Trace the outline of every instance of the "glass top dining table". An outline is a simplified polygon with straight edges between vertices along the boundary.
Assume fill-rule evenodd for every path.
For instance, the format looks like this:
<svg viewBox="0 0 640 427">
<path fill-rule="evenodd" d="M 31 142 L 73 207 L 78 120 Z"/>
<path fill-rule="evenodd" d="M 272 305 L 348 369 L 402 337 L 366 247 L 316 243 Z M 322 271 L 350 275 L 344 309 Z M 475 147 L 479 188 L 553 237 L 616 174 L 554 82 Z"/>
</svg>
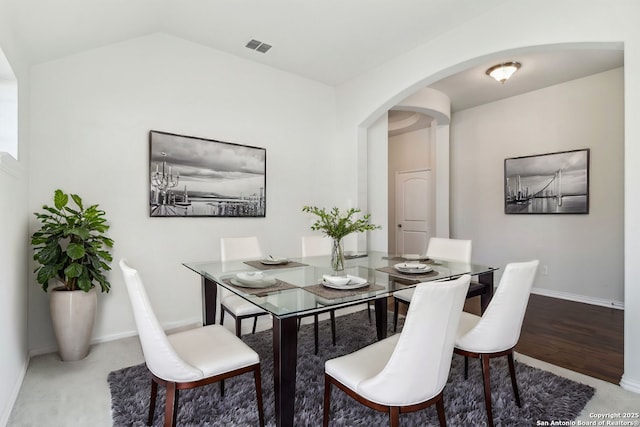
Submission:
<svg viewBox="0 0 640 427">
<path fill-rule="evenodd" d="M 378 340 L 387 336 L 387 298 L 397 291 L 413 287 L 422 282 L 454 279 L 464 274 L 470 274 L 473 279 L 467 297 L 479 295 L 481 299 L 481 310 L 485 309 L 493 294 L 493 273 L 497 268 L 474 264 L 433 260 L 411 261 L 381 252 L 369 252 L 346 257 L 344 270 L 338 274 L 355 276 L 366 282 L 361 287 L 349 286 L 338 289 L 322 285 L 323 275 L 337 275 L 331 269 L 330 256 L 321 256 L 289 259 L 287 263 L 279 265 L 269 264 L 269 260 L 250 259 L 234 261 L 189 262 L 182 264 L 201 276 L 203 299 L 203 325 L 215 324 L 218 286 L 226 289 L 270 313 L 273 321 L 274 375 L 276 413 L 276 426 L 294 426 L 294 411 L 297 350 L 297 320 L 305 316 L 371 301 L 375 303 L 376 328 Z M 248 288 L 238 281 L 238 274 L 254 273 L 261 271 L 263 277 L 269 279 L 269 286 L 258 288 Z M 426 264 L 428 272 L 406 274 L 397 270 L 394 265 L 405 262 Z"/>
</svg>

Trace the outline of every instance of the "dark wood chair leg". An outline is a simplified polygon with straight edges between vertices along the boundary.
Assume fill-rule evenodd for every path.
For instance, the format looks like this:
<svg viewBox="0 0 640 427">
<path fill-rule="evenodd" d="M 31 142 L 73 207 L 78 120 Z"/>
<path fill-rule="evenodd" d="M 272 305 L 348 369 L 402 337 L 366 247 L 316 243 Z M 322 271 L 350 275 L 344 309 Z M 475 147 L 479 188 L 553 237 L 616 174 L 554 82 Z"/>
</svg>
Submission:
<svg viewBox="0 0 640 427">
<path fill-rule="evenodd" d="M 488 355 L 483 354 L 481 357 L 483 377 L 485 404 L 488 420 L 488 427 L 493 427 L 492 407 L 491 400 L 490 377 L 490 359 Z"/>
<path fill-rule="evenodd" d="M 389 423 L 390 427 L 399 427 L 399 407 L 395 406 L 393 406 L 389 408 Z"/>
<path fill-rule="evenodd" d="M 369 324 L 372 325 L 372 321 L 371 310 L 372 303 L 373 302 L 369 301 L 367 303 L 367 312 L 368 316 Z"/>
<path fill-rule="evenodd" d="M 314 354 L 318 354 L 319 341 L 318 337 L 319 333 L 319 322 L 318 315 L 314 313 L 314 336 L 315 350 Z"/>
<path fill-rule="evenodd" d="M 394 313 L 393 324 L 393 328 L 394 334 L 397 330 L 398 315 L 399 307 L 399 303 L 397 299 L 395 297 L 394 300 Z"/>
<path fill-rule="evenodd" d="M 468 357 L 466 356 L 464 356 L 464 379 L 467 380 L 468 378 L 468 365 L 469 365 L 468 361 Z"/>
<path fill-rule="evenodd" d="M 151 383 L 151 389 L 150 402 L 148 420 L 146 425 L 151 426 L 153 423 L 155 409 L 157 394 L 158 385 L 152 378 Z"/>
<path fill-rule="evenodd" d="M 327 375 L 325 373 L 325 381 L 324 396 L 323 419 L 323 427 L 328 427 L 329 422 L 330 402 L 330 389 L 331 385 Z"/>
<path fill-rule="evenodd" d="M 254 375 L 256 391 L 256 395 L 258 408 L 259 422 L 260 427 L 264 427 L 264 421 L 263 402 L 262 398 L 261 379 L 260 367 L 258 365 L 254 371 Z"/>
<path fill-rule="evenodd" d="M 252 331 L 252 334 L 255 334 L 257 325 L 257 322 L 258 316 L 255 316 L 254 319 Z"/>
<path fill-rule="evenodd" d="M 176 425 L 177 415 L 178 391 L 176 387 L 176 383 L 172 382 L 167 382 L 166 387 L 165 417 L 164 422 L 164 427 L 172 427 Z"/>
<path fill-rule="evenodd" d="M 441 392 L 440 399 L 436 402 L 436 406 L 440 427 L 446 427 L 446 420 L 444 406 L 444 402 L 442 393 Z"/>
<path fill-rule="evenodd" d="M 173 404 L 173 409 L 172 426 L 175 427 L 177 424 L 177 418 L 179 406 L 179 389 L 176 388 L 174 395 Z"/>
<path fill-rule="evenodd" d="M 513 354 L 513 352 L 512 352 L 508 354 L 508 362 L 512 385 L 517 406 L 521 408 L 521 404 L 517 383 L 515 369 Z"/>
<path fill-rule="evenodd" d="M 225 311 L 221 303 L 220 308 L 220 325 L 223 325 L 224 323 L 224 319 Z"/>
<path fill-rule="evenodd" d="M 301 320 L 300 316 L 297 320 L 297 329 L 299 332 L 301 325 Z"/>
<path fill-rule="evenodd" d="M 330 314 L 331 326 L 332 338 L 332 342 L 335 347 L 336 344 L 336 328 L 335 315 L 335 311 L 331 309 Z"/>
<path fill-rule="evenodd" d="M 220 390 L 221 398 L 223 398 L 225 393 L 225 381 L 224 379 L 219 382 L 220 386 Z"/>
<path fill-rule="evenodd" d="M 236 336 L 241 339 L 242 329 L 241 327 L 242 319 L 238 317 L 236 318 L 235 319 L 235 328 Z"/>
</svg>

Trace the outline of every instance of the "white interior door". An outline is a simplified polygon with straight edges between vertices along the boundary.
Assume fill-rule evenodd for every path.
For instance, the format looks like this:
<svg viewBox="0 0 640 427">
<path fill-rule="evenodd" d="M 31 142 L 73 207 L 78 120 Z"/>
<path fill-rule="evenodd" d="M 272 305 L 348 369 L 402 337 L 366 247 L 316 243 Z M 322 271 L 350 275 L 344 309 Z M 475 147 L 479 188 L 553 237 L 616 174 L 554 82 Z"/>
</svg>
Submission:
<svg viewBox="0 0 640 427">
<path fill-rule="evenodd" d="M 396 254 L 425 254 L 428 242 L 433 233 L 433 199 L 432 170 L 418 170 L 420 171 L 396 172 L 396 198 L 395 202 L 396 210 Z"/>
</svg>

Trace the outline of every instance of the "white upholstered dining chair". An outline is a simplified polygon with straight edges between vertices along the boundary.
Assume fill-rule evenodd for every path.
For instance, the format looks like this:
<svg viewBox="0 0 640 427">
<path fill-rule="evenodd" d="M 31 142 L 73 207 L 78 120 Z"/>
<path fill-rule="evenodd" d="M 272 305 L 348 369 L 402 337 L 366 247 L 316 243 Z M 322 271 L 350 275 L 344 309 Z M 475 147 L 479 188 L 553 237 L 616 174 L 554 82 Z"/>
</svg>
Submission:
<svg viewBox="0 0 640 427">
<path fill-rule="evenodd" d="M 310 235 L 306 236 L 301 236 L 301 249 L 303 257 L 322 256 L 331 254 L 332 247 L 332 243 L 331 239 L 323 235 Z"/>
<path fill-rule="evenodd" d="M 236 335 L 240 338 L 242 331 L 242 320 L 248 318 L 254 318 L 252 332 L 254 334 L 256 330 L 257 320 L 258 316 L 269 314 L 267 312 L 237 295 L 225 289 L 219 287 L 220 291 L 220 325 L 224 324 L 224 318 L 225 312 L 234 318 Z M 257 237 L 253 236 L 247 237 L 220 237 L 221 259 L 222 262 L 245 259 L 259 259 L 264 257 Z"/>
<path fill-rule="evenodd" d="M 331 386 L 333 384 L 359 402 L 375 410 L 389 413 L 390 426 L 398 426 L 400 413 L 413 412 L 435 404 L 441 426 L 446 426 L 443 398 L 443 391 L 448 378 L 456 333 L 470 280 L 470 275 L 463 275 L 457 279 L 445 282 L 428 282 L 417 285 L 402 332 L 368 346 L 351 354 L 325 361 L 325 380 L 323 425 L 327 427 L 329 419 Z"/>
<path fill-rule="evenodd" d="M 426 254 L 429 259 L 443 261 L 448 261 L 466 263 L 470 263 L 472 244 L 471 240 L 455 239 L 433 237 L 430 238 Z M 394 332 L 396 331 L 399 311 L 399 303 L 410 304 L 414 291 L 412 288 L 399 291 L 394 293 Z"/>
<path fill-rule="evenodd" d="M 456 262 L 469 263 L 471 259 L 472 249 L 472 240 L 433 237 L 429 241 L 426 256 L 431 259 L 445 261 L 452 261 Z"/>
<path fill-rule="evenodd" d="M 506 266 L 497 289 L 482 317 L 463 312 L 458 330 L 454 352 L 465 357 L 465 380 L 468 375 L 468 358 L 478 358 L 481 362 L 483 377 L 485 404 L 489 426 L 493 426 L 490 380 L 490 359 L 496 357 L 507 356 L 512 385 L 517 406 L 521 406 L 517 385 L 513 355 L 513 350 L 519 339 L 522 325 L 531 289 L 539 262 L 536 260 L 528 262 L 511 263 Z"/>
<path fill-rule="evenodd" d="M 152 376 L 149 414 L 147 424 L 152 426 L 158 385 L 166 387 L 165 426 L 175 426 L 177 418 L 179 390 L 195 388 L 217 382 L 221 383 L 221 395 L 224 391 L 223 379 L 253 371 L 254 377 L 260 426 L 264 425 L 261 384 L 260 363 L 258 354 L 221 325 L 210 325 L 173 334 L 167 336 L 162 328 L 153 311 L 141 278 L 136 270 L 128 265 L 124 259 L 119 264 L 123 274 L 130 300 L 146 365 Z"/>
</svg>

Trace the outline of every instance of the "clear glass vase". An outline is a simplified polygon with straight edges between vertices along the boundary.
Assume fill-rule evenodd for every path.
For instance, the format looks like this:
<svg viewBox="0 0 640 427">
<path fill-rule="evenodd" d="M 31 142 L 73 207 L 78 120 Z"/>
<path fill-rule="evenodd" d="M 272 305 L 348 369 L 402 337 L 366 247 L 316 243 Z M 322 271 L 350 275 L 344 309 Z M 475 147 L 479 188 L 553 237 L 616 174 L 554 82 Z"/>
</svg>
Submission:
<svg viewBox="0 0 640 427">
<path fill-rule="evenodd" d="M 337 272 L 344 271 L 344 251 L 343 244 L 341 239 L 333 239 L 332 245 L 331 262 L 332 269 Z"/>
</svg>

